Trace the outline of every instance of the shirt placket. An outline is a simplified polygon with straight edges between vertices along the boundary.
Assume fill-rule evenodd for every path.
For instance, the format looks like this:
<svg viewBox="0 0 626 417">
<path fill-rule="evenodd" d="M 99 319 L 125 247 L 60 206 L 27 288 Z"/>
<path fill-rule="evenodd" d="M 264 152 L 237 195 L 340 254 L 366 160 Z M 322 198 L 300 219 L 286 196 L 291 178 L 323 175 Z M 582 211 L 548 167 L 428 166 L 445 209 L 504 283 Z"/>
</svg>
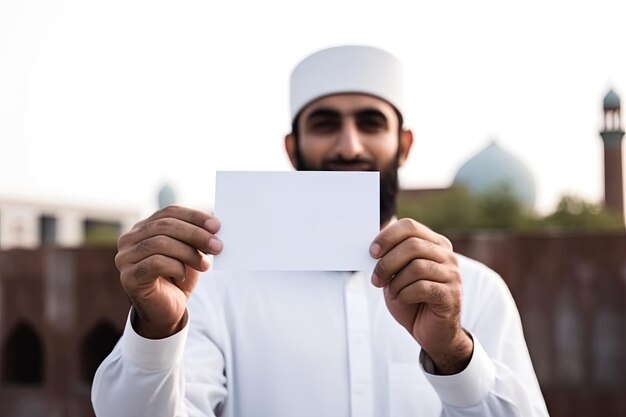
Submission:
<svg viewBox="0 0 626 417">
<path fill-rule="evenodd" d="M 367 297 L 362 273 L 351 273 L 346 282 L 345 295 L 346 317 L 350 390 L 351 417 L 373 417 L 373 373 L 372 354 Z"/>
</svg>

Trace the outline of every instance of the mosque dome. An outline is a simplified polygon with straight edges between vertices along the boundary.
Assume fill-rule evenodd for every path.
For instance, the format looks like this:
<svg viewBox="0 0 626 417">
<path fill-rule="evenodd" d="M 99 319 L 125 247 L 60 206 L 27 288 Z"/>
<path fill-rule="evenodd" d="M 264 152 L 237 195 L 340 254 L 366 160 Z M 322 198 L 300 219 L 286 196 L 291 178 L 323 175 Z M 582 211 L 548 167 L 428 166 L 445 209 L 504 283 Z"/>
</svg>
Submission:
<svg viewBox="0 0 626 417">
<path fill-rule="evenodd" d="M 169 205 L 176 203 L 176 197 L 175 192 L 172 186 L 168 184 L 164 184 L 160 189 L 158 195 L 158 202 L 159 208 L 163 208 Z"/>
<path fill-rule="evenodd" d="M 621 104 L 619 96 L 617 95 L 613 89 L 611 89 L 606 95 L 603 102 L 604 110 L 612 110 L 619 109 Z"/>
<path fill-rule="evenodd" d="M 476 194 L 482 193 L 501 186 L 508 186 L 513 194 L 526 207 L 530 209 L 534 208 L 536 193 L 535 181 L 529 168 L 518 158 L 505 150 L 493 140 L 488 146 L 464 163 L 457 172 L 454 179 L 454 185 L 459 185 L 467 187 L 471 193 Z"/>
</svg>

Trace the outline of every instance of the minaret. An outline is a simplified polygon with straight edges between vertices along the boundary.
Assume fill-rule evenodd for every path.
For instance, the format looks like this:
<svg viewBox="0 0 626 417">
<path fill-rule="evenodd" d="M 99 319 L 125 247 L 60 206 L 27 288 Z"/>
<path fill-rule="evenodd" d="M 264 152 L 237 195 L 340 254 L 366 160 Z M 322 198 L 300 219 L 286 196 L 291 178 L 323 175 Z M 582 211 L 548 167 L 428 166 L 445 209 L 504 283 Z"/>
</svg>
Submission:
<svg viewBox="0 0 626 417">
<path fill-rule="evenodd" d="M 606 95 L 603 102 L 604 108 L 604 129 L 600 132 L 604 145 L 604 170 L 605 192 L 604 203 L 607 210 L 624 217 L 623 182 L 622 159 L 622 139 L 624 135 L 621 125 L 621 108 L 619 96 L 611 89 Z"/>
<path fill-rule="evenodd" d="M 166 183 L 160 189 L 157 197 L 158 201 L 159 208 L 163 208 L 169 205 L 176 203 L 176 194 L 173 188 L 170 184 Z"/>
</svg>

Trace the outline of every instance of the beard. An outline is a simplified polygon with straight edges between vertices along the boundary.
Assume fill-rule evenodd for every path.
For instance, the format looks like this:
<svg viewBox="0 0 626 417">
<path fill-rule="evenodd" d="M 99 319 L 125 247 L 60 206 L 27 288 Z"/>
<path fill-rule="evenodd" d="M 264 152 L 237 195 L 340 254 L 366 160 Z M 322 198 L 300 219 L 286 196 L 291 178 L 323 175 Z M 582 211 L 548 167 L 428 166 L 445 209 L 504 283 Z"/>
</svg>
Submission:
<svg viewBox="0 0 626 417">
<path fill-rule="evenodd" d="M 340 157 L 324 160 L 320 166 L 315 166 L 304 159 L 301 152 L 298 144 L 296 144 L 296 169 L 300 171 L 334 171 L 338 167 L 358 167 L 356 170 L 379 171 L 380 175 L 380 188 L 379 192 L 380 204 L 380 227 L 387 223 L 396 214 L 397 208 L 397 197 L 399 190 L 398 170 L 399 166 L 399 150 L 393 160 L 384 166 L 378 167 L 374 160 L 366 158 L 357 158 L 349 160 Z"/>
</svg>

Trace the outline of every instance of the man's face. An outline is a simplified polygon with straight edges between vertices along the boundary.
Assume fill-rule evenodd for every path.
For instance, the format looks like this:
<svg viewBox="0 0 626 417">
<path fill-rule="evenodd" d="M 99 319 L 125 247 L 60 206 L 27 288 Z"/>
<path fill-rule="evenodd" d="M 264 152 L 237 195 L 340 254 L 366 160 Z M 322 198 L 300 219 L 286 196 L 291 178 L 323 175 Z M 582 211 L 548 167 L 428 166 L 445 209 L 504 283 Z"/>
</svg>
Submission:
<svg viewBox="0 0 626 417">
<path fill-rule="evenodd" d="M 297 138 L 292 134 L 286 137 L 286 147 L 294 167 L 299 170 L 332 170 L 377 171 L 381 173 L 380 207 L 381 211 L 381 227 L 395 214 L 398 183 L 397 169 L 405 160 L 412 143 L 412 134 L 408 131 L 400 132 L 399 119 L 393 107 L 382 99 L 360 94 L 341 94 L 322 98 L 307 106 L 301 113 L 297 122 Z"/>
<path fill-rule="evenodd" d="M 359 94 L 342 94 L 322 98 L 307 106 L 300 115 L 298 122 L 297 150 L 299 158 L 296 169 L 321 170 L 370 170 L 381 171 L 397 160 L 399 146 L 398 135 L 398 118 L 393 107 L 381 99 Z"/>
</svg>

